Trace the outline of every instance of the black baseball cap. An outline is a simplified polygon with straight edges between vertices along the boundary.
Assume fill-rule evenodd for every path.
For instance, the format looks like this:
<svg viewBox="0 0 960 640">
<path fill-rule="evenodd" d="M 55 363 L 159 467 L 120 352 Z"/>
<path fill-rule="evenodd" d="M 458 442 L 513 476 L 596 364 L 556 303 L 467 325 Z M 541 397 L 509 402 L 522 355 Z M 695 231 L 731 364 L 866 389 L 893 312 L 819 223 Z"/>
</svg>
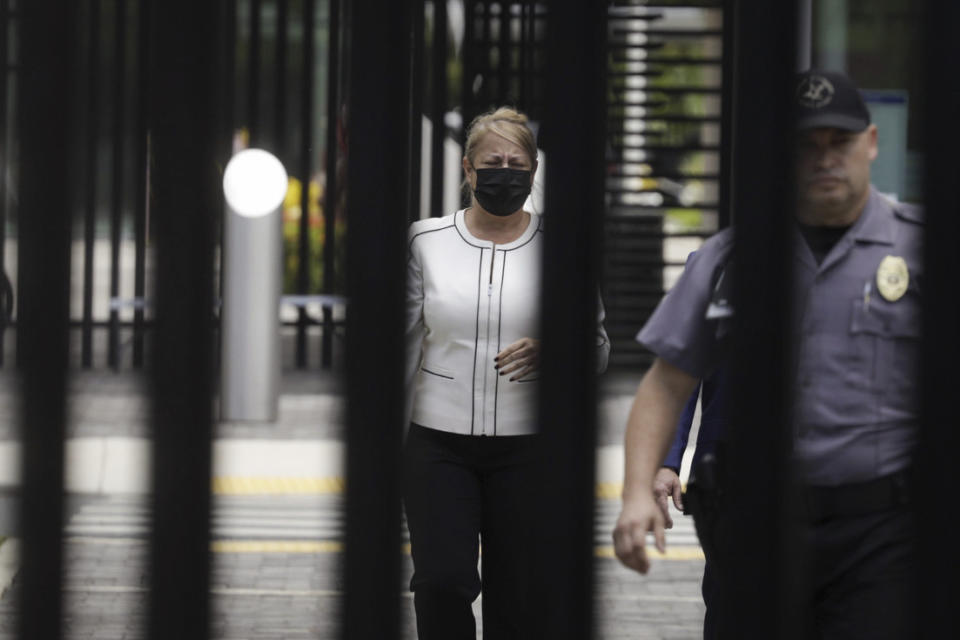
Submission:
<svg viewBox="0 0 960 640">
<path fill-rule="evenodd" d="M 801 130 L 826 127 L 858 132 L 867 128 L 871 122 L 870 114 L 858 89 L 847 76 L 838 72 L 812 69 L 798 74 L 795 95 L 795 101 L 797 112 L 797 128 Z"/>
</svg>

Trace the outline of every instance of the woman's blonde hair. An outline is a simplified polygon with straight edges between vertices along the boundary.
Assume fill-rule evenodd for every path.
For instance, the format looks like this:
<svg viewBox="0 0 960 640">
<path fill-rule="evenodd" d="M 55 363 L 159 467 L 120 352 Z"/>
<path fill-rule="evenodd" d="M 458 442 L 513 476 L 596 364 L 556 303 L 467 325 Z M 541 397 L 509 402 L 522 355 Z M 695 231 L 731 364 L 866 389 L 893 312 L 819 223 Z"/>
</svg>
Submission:
<svg viewBox="0 0 960 640">
<path fill-rule="evenodd" d="M 464 155 L 472 165 L 476 148 L 483 136 L 490 132 L 494 133 L 520 146 L 528 155 L 532 163 L 537 163 L 537 148 L 533 133 L 528 124 L 527 116 L 514 108 L 502 106 L 479 115 L 473 119 L 467 130 Z M 464 176 L 463 189 L 465 200 L 469 200 L 471 195 L 470 182 Z"/>
</svg>

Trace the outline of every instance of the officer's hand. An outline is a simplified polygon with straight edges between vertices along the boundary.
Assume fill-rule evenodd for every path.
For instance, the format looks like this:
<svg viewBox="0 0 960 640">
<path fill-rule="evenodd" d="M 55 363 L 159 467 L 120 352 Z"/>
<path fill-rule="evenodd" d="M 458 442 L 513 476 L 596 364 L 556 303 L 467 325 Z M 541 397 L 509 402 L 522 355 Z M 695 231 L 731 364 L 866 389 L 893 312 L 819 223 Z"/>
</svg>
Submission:
<svg viewBox="0 0 960 640">
<path fill-rule="evenodd" d="M 682 487 L 679 476 L 673 469 L 665 467 L 661 467 L 658 471 L 654 479 L 653 493 L 658 505 L 662 512 L 664 517 L 666 530 L 673 527 L 673 521 L 669 511 L 669 506 L 668 499 L 672 496 L 674 504 L 678 510 L 683 511 L 682 498 Z"/>
<path fill-rule="evenodd" d="M 653 532 L 656 547 L 661 553 L 665 553 L 666 545 L 663 513 L 651 493 L 629 499 L 625 498 L 622 510 L 613 533 L 614 547 L 617 558 L 627 567 L 644 574 L 649 570 L 650 563 L 645 546 L 647 532 Z"/>
</svg>

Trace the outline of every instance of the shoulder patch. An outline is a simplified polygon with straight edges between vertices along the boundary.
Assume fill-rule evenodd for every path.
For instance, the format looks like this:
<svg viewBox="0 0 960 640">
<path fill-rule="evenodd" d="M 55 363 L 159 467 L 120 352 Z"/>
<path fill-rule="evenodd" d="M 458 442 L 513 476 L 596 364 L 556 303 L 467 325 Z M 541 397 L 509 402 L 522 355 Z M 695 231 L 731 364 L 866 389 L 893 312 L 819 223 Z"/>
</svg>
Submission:
<svg viewBox="0 0 960 640">
<path fill-rule="evenodd" d="M 925 224 L 925 215 L 924 210 L 921 206 L 907 203 L 897 203 L 893 206 L 895 215 L 902 220 L 916 224 Z"/>
</svg>

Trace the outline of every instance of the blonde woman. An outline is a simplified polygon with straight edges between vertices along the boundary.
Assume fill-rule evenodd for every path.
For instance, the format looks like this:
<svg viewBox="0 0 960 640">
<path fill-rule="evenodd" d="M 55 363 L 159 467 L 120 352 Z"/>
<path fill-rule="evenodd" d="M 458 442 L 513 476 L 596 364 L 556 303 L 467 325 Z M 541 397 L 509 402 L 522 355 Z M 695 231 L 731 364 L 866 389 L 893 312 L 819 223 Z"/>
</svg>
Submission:
<svg viewBox="0 0 960 640">
<path fill-rule="evenodd" d="M 469 127 L 462 165 L 471 205 L 448 216 L 417 221 L 410 226 L 407 288 L 408 404 L 410 428 L 404 450 L 404 498 L 415 570 L 411 581 L 420 640 L 476 639 L 471 604 L 482 591 L 484 638 L 521 638 L 526 596 L 526 515 L 532 510 L 529 478 L 537 451 L 535 410 L 540 349 L 539 304 L 543 223 L 539 215 L 523 210 L 538 164 L 534 137 L 523 114 L 505 106 L 477 117 Z M 598 363 L 605 368 L 609 347 L 600 312 L 597 327 Z M 482 581 L 476 567 L 482 542 Z"/>
</svg>

